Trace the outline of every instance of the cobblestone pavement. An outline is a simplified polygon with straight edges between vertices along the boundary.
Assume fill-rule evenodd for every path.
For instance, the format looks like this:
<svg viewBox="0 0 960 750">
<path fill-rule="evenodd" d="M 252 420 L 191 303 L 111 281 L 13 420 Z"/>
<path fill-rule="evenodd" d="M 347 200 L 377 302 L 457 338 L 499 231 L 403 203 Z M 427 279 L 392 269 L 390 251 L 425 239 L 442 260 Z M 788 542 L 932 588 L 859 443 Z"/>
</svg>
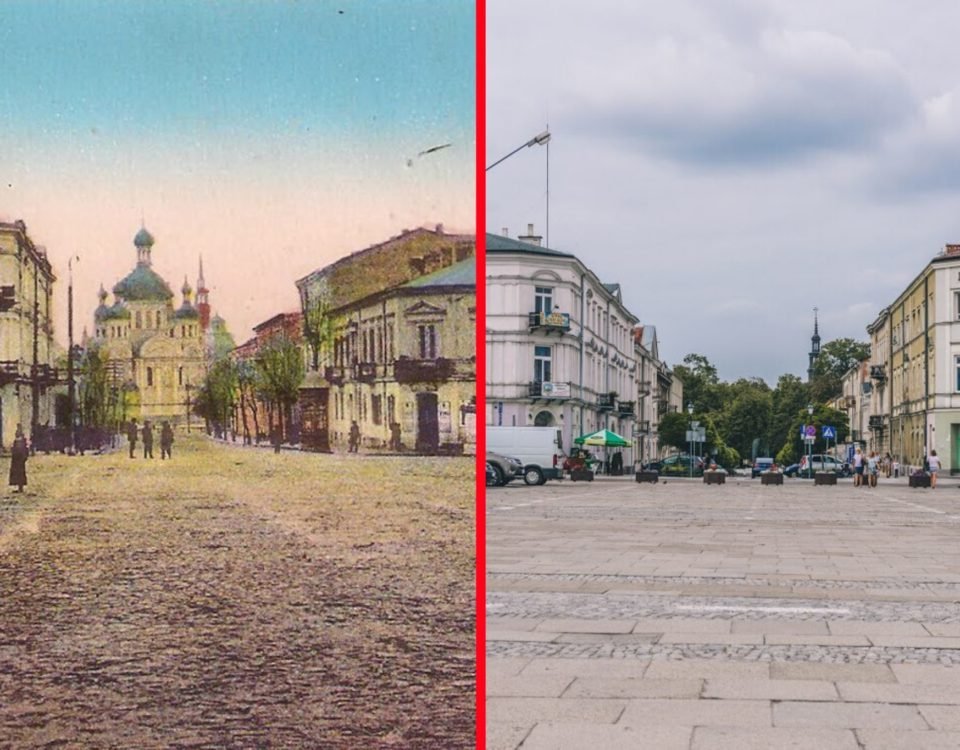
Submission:
<svg viewBox="0 0 960 750">
<path fill-rule="evenodd" d="M 273 452 L 178 439 L 174 461 L 131 459 L 123 455 L 74 457 L 39 456 L 29 461 L 30 483 L 24 497 L 4 490 L 0 502 L 0 748 L 289 748 L 472 747 L 474 731 L 473 460 L 345 457 Z"/>
<path fill-rule="evenodd" d="M 487 727 L 489 748 L 643 748 L 697 750 L 736 748 L 890 749 L 960 748 L 960 488 L 948 479 L 935 490 L 911 490 L 903 480 L 883 482 L 879 488 L 817 487 L 798 479 L 774 488 L 746 479 L 709 487 L 697 481 L 674 480 L 653 486 L 610 478 L 590 484 L 552 483 L 536 488 L 519 486 L 487 491 Z"/>
</svg>

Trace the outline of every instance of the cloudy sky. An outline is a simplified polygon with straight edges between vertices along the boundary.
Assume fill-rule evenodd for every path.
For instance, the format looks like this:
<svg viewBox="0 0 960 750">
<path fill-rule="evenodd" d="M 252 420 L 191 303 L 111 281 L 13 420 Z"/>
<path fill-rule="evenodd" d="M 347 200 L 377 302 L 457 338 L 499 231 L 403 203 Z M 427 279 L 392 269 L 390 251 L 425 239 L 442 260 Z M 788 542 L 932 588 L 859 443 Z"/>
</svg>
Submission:
<svg viewBox="0 0 960 750">
<path fill-rule="evenodd" d="M 487 164 L 550 126 L 550 246 L 576 254 L 605 281 L 622 283 L 626 305 L 645 323 L 657 325 L 663 356 L 674 365 L 690 352 L 706 354 L 726 380 L 759 375 L 772 384 L 781 373 L 805 374 L 815 305 L 820 311 L 821 337 L 866 339 L 865 326 L 949 243 L 960 242 L 960 45 L 956 44 L 960 5 L 952 0 L 905 3 L 894 0 L 683 0 L 624 3 L 617 0 L 487 0 Z M 542 234 L 546 215 L 546 148 L 536 147 L 520 152 L 487 174 L 487 231 L 521 234 L 531 222 Z"/>
<path fill-rule="evenodd" d="M 444 223 L 448 230 L 475 230 L 475 18 L 471 0 L 310 0 L 171 0 L 160 4 L 146 0 L 3 0 L 0 9 L 0 220 L 24 219 L 35 242 L 46 246 L 59 278 L 65 282 L 69 256 L 81 257 L 74 267 L 77 328 L 90 327 L 101 281 L 108 290 L 135 266 L 133 238 L 143 220 L 155 238 L 153 265 L 178 294 L 185 273 L 194 285 L 201 252 L 213 308 L 224 316 L 239 343 L 251 335 L 250 326 L 299 305 L 293 280 L 348 253 L 417 226 Z M 66 283 L 57 288 L 58 338 L 66 342 Z M 446 142 L 451 147 L 419 158 L 418 152 Z"/>
</svg>

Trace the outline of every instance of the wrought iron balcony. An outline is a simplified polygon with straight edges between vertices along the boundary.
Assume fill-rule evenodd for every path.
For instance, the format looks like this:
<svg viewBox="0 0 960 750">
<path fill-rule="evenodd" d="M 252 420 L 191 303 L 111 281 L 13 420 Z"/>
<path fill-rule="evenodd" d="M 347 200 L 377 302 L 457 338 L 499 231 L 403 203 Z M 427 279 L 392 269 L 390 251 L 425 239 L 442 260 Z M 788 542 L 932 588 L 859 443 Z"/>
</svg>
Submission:
<svg viewBox="0 0 960 750">
<path fill-rule="evenodd" d="M 537 399 L 540 398 L 551 400 L 557 400 L 571 398 L 571 389 L 569 383 L 550 381 L 533 381 L 528 384 L 528 397 Z"/>
<path fill-rule="evenodd" d="M 875 380 L 881 381 L 885 381 L 887 378 L 884 365 L 871 365 L 870 370 L 870 377 Z"/>
<path fill-rule="evenodd" d="M 530 330 L 538 329 L 553 332 L 565 333 L 570 331 L 570 321 L 569 314 L 557 312 L 546 313 L 540 312 L 532 312 L 528 314 L 528 326 Z"/>
<path fill-rule="evenodd" d="M 15 360 L 8 361 L 0 361 L 0 384 L 3 384 L 15 382 L 19 376 L 19 363 Z"/>
<path fill-rule="evenodd" d="M 869 426 L 871 430 L 883 430 L 885 423 L 885 418 L 881 415 L 873 415 L 869 417 Z"/>
<path fill-rule="evenodd" d="M 599 410 L 604 411 L 611 411 L 615 409 L 616 405 L 616 400 L 617 392 L 602 393 L 598 396 L 597 405 Z"/>
<path fill-rule="evenodd" d="M 643 420 L 637 422 L 635 426 L 635 433 L 643 435 L 648 434 L 650 430 L 650 420 Z"/>
<path fill-rule="evenodd" d="M 338 366 L 328 366 L 324 368 L 324 379 L 333 385 L 342 385 L 346 379 L 346 372 L 347 368 Z"/>
<path fill-rule="evenodd" d="M 377 377 L 377 367 L 376 363 L 364 362 L 354 364 L 354 379 L 360 382 L 373 383 Z"/>
<path fill-rule="evenodd" d="M 431 359 L 413 359 L 402 357 L 394 362 L 394 379 L 399 383 L 404 384 L 428 382 L 436 382 L 449 380 L 454 375 L 454 361 L 445 358 Z"/>
<path fill-rule="evenodd" d="M 621 417 L 626 417 L 633 416 L 635 412 L 635 402 L 631 401 L 618 401 L 617 410 Z"/>
<path fill-rule="evenodd" d="M 638 385 L 638 393 L 643 396 L 651 394 L 651 381 L 641 381 Z"/>
</svg>

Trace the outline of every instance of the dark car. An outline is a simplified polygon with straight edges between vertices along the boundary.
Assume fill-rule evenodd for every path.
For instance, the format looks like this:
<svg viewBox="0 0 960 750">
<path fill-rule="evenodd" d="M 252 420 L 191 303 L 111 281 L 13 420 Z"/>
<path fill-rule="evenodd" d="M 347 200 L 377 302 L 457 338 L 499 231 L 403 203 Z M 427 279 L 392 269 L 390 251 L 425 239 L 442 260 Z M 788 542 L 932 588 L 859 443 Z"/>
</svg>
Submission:
<svg viewBox="0 0 960 750">
<path fill-rule="evenodd" d="M 674 476 L 678 477 L 691 476 L 697 477 L 702 476 L 706 464 L 702 458 L 685 454 L 676 454 L 661 460 L 659 469 L 658 470 L 661 476 Z"/>
<path fill-rule="evenodd" d="M 752 478 L 756 478 L 762 473 L 771 469 L 775 464 L 775 459 L 768 457 L 759 457 L 761 458 L 756 458 L 753 464 L 751 474 Z"/>
<path fill-rule="evenodd" d="M 492 470 L 492 475 L 488 481 L 492 481 L 492 486 L 503 486 L 523 475 L 523 465 L 518 459 L 493 452 L 488 450 L 485 457 L 488 465 Z"/>
</svg>

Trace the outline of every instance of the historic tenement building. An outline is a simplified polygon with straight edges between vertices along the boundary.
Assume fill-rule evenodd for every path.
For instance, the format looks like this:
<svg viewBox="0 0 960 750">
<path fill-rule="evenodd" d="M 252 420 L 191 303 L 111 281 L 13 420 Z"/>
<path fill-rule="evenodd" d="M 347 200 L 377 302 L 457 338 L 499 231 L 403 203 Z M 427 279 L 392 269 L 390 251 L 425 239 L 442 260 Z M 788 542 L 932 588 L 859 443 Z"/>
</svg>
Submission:
<svg viewBox="0 0 960 750">
<path fill-rule="evenodd" d="M 641 373 L 642 352 L 638 348 L 634 330 L 640 321 L 624 305 L 619 284 L 604 283 L 573 254 L 543 247 L 530 226 L 527 236 L 515 239 L 487 233 L 486 285 L 487 291 L 486 337 L 486 424 L 509 426 L 555 426 L 559 428 L 565 453 L 578 435 L 608 428 L 634 443 L 622 452 L 624 465 L 630 468 L 639 459 L 641 436 L 638 424 L 638 398 L 661 393 L 657 367 L 651 361 Z M 641 421 L 654 422 L 654 412 L 652 408 Z M 644 443 L 645 453 L 653 447 Z"/>
<path fill-rule="evenodd" d="M 122 402 L 115 405 L 122 413 L 122 418 L 186 420 L 192 393 L 202 384 L 205 374 L 207 337 L 202 318 L 203 309 L 193 304 L 193 291 L 185 277 L 181 290 L 182 300 L 180 306 L 174 307 L 174 295 L 168 283 L 153 270 L 151 258 L 155 238 L 143 227 L 134 239 L 136 264 L 133 270 L 113 287 L 114 301 L 108 305 L 108 295 L 102 285 L 99 294 L 100 303 L 95 312 L 95 335 L 89 345 L 97 346 L 106 360 L 111 394 Z M 201 306 L 207 303 L 201 268 L 198 286 L 202 291 Z"/>
<path fill-rule="evenodd" d="M 352 420 L 357 420 L 364 447 L 391 447 L 399 425 L 403 448 L 425 452 L 457 451 L 473 443 L 470 436 L 459 429 L 474 418 L 469 411 L 460 409 L 475 396 L 473 382 L 466 384 L 464 357 L 474 356 L 473 323 L 467 320 L 475 304 L 475 279 L 465 282 L 464 269 L 475 262 L 475 236 L 448 233 L 438 224 L 435 229 L 419 228 L 353 253 L 296 281 L 301 300 L 308 368 L 299 399 L 303 448 L 324 451 L 345 445 Z M 429 288 L 407 283 L 458 267 L 457 274 Z M 420 349 L 420 331 L 434 331 L 433 346 L 428 333 Z M 328 335 L 312 335 L 322 319 Z M 464 336 L 469 338 L 469 354 L 461 348 Z"/>
<path fill-rule="evenodd" d="M 58 353 L 54 340 L 52 317 L 52 299 L 55 276 L 44 249 L 35 245 L 29 236 L 24 221 L 0 222 L 0 447 L 8 448 L 13 441 L 18 424 L 22 425 L 25 435 L 30 436 L 36 426 L 55 423 L 56 398 L 54 388 L 63 374 L 58 372 L 56 365 Z"/>
</svg>

